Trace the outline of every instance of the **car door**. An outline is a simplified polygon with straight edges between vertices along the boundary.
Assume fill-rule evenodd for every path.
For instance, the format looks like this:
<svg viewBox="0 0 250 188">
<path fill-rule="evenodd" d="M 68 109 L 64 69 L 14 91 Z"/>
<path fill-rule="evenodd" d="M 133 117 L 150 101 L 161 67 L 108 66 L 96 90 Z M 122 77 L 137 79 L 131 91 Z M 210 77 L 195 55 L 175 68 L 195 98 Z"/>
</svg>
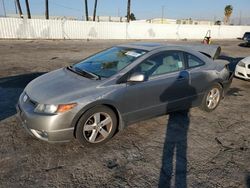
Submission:
<svg viewBox="0 0 250 188">
<path fill-rule="evenodd" d="M 191 98 L 193 98 L 193 105 L 196 106 L 200 104 L 204 94 L 212 85 L 211 85 L 213 82 L 213 80 L 208 79 L 211 78 L 207 76 L 208 72 L 204 67 L 207 64 L 198 57 L 194 55 L 189 53 L 185 53 L 185 55 L 187 70 L 189 71 L 190 79 L 190 86 L 195 89 L 196 92 L 191 94 Z"/>
<path fill-rule="evenodd" d="M 184 101 L 190 96 L 189 79 L 189 73 L 185 69 L 185 65 L 183 55 L 183 53 L 178 51 L 164 51 L 152 56 L 145 60 L 133 69 L 130 73 L 142 73 L 148 78 L 146 81 L 138 83 L 127 83 L 126 90 L 124 94 L 124 107 L 125 111 L 124 116 L 125 121 L 132 122 L 153 117 L 164 114 L 168 111 L 171 111 L 179 108 L 185 105 L 181 103 Z"/>
</svg>

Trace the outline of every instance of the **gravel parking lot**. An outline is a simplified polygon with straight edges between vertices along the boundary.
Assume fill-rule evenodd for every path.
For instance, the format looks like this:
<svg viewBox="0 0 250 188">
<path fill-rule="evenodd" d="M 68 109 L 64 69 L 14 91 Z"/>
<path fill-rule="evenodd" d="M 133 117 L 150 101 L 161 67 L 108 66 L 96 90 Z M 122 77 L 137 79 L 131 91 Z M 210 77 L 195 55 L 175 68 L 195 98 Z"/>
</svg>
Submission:
<svg viewBox="0 0 250 188">
<path fill-rule="evenodd" d="M 50 144 L 35 139 L 28 135 L 16 121 L 15 116 L 15 105 L 20 94 L 29 81 L 44 73 L 73 63 L 91 54 L 118 43 L 123 43 L 128 41 L 60 41 L 1 40 L 0 45 L 0 187 L 157 187 L 160 182 L 175 187 L 230 187 L 250 187 L 250 82 L 235 78 L 226 97 L 215 111 L 211 113 L 206 113 L 197 108 L 192 109 L 187 113 L 174 113 L 132 125 L 116 135 L 113 139 L 101 147 L 89 148 L 81 146 L 76 140 L 63 144 Z M 242 58 L 250 55 L 250 48 L 238 46 L 239 40 L 231 41 L 214 41 L 222 46 L 222 58 L 227 59 L 231 62 L 231 69 Z M 189 43 L 190 41 L 170 41 L 170 43 Z M 200 41 L 191 41 L 195 43 Z"/>
</svg>

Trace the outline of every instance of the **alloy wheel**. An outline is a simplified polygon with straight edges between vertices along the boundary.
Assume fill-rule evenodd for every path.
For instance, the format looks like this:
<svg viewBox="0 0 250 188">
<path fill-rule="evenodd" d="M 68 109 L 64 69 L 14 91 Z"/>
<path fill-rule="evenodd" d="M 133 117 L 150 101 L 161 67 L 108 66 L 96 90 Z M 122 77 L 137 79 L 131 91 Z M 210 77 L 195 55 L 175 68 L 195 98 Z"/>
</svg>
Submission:
<svg viewBox="0 0 250 188">
<path fill-rule="evenodd" d="M 213 109 L 216 108 L 220 100 L 220 90 L 218 88 L 214 88 L 210 90 L 207 96 L 207 98 L 206 102 L 207 106 L 209 109 Z"/>
<path fill-rule="evenodd" d="M 108 114 L 104 112 L 99 112 L 95 113 L 91 116 L 88 118 L 83 127 L 83 134 L 86 140 L 91 143 L 96 143 L 101 142 L 106 139 L 109 135 L 112 129 L 113 124 L 112 119 L 109 114 Z"/>
</svg>

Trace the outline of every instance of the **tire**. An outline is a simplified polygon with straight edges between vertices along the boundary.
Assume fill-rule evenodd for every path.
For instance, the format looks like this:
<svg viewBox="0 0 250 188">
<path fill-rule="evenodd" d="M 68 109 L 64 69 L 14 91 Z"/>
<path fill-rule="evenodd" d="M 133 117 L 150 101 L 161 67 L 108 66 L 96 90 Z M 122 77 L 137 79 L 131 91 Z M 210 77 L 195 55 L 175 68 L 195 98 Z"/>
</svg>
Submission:
<svg viewBox="0 0 250 188">
<path fill-rule="evenodd" d="M 117 118 L 115 113 L 109 108 L 105 106 L 97 106 L 90 109 L 83 114 L 79 120 L 76 127 L 76 137 L 79 142 L 83 145 L 92 146 L 96 146 L 104 144 L 106 142 L 112 138 L 117 128 Z"/>
<path fill-rule="evenodd" d="M 210 112 L 216 109 L 218 106 L 222 98 L 223 92 L 223 90 L 220 84 L 216 84 L 212 86 L 206 93 L 203 98 L 201 106 L 201 109 L 207 112 Z M 218 96 L 215 95 L 218 94 Z M 215 93 L 216 92 L 218 93 Z"/>
</svg>

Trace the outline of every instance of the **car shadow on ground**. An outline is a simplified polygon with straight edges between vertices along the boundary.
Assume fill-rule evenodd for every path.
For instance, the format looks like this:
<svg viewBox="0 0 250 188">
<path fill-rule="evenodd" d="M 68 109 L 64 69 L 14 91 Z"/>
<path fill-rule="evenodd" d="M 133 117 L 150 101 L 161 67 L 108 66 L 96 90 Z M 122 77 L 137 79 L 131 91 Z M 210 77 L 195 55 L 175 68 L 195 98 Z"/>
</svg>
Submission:
<svg viewBox="0 0 250 188">
<path fill-rule="evenodd" d="M 218 59 L 225 60 L 231 62 L 229 64 L 229 68 L 231 72 L 234 72 L 237 64 L 238 64 L 238 62 L 244 58 L 246 57 L 238 57 L 236 58 L 225 55 L 222 55 L 218 57 Z"/>
<path fill-rule="evenodd" d="M 229 88 L 229 89 L 226 93 L 227 96 L 244 96 L 239 92 L 243 91 L 243 90 L 239 88 L 233 87 L 234 88 Z"/>
<path fill-rule="evenodd" d="M 36 72 L 38 73 L 33 73 L 20 75 L 7 77 L 0 78 L 0 99 L 1 97 L 0 104 L 0 121 L 5 119 L 15 114 L 16 112 L 15 106 L 17 102 L 20 95 L 27 84 L 32 80 L 41 75 L 45 73 L 46 72 Z"/>
<path fill-rule="evenodd" d="M 244 42 L 246 43 L 241 43 L 237 46 L 248 48 L 250 48 L 250 43 Z"/>
</svg>

